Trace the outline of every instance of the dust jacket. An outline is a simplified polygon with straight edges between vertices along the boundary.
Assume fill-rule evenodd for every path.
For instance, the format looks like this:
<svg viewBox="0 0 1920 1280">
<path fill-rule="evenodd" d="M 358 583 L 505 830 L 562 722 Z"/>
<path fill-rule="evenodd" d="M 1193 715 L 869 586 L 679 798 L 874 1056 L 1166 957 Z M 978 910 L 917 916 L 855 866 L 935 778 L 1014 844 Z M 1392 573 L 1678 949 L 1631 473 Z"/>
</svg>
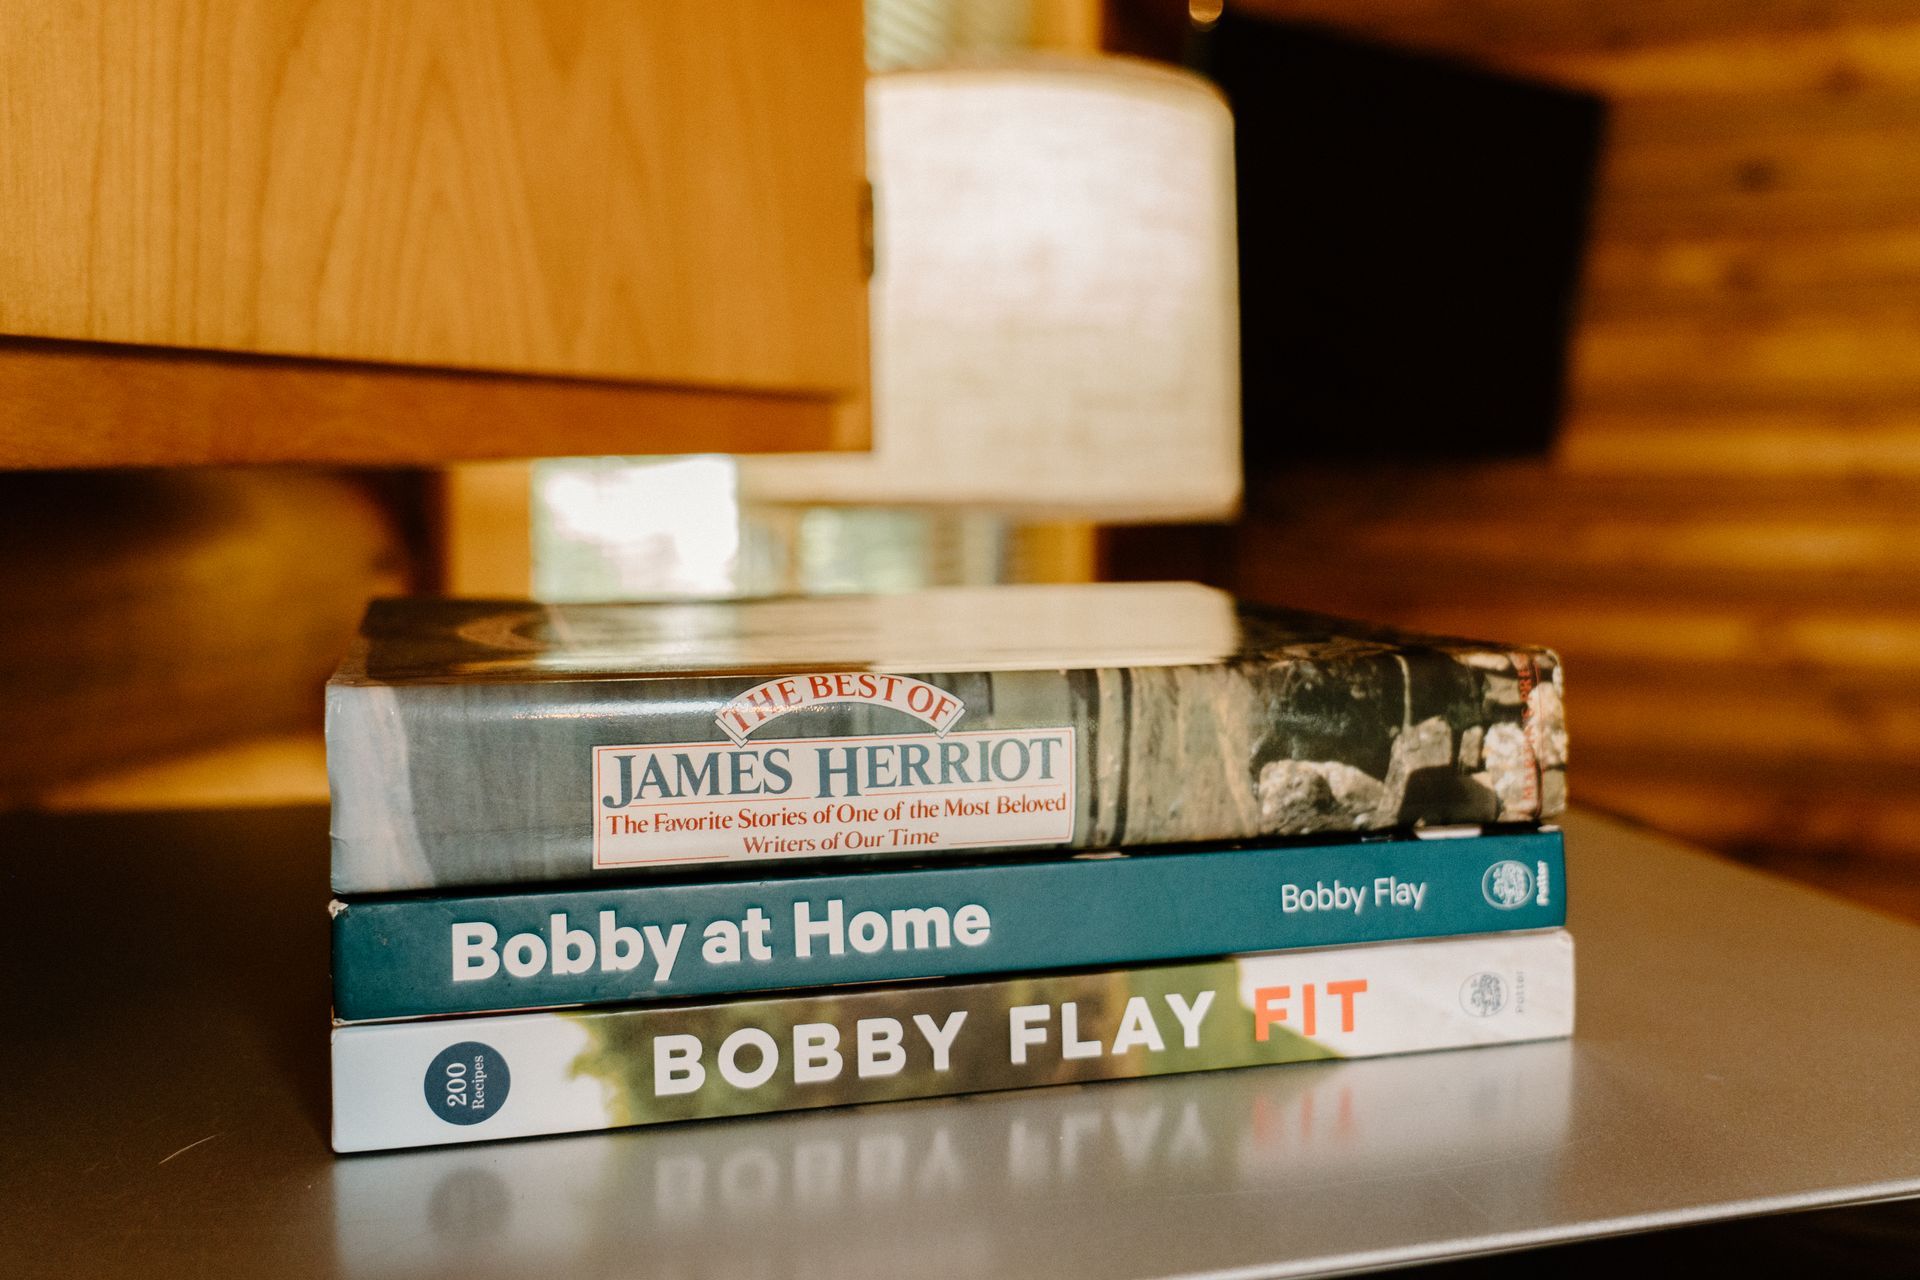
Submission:
<svg viewBox="0 0 1920 1280">
<path fill-rule="evenodd" d="M 1413 634 L 1305 613 L 1244 605 L 1191 583 L 949 588 L 906 594 L 658 604 L 570 604 L 418 598 L 375 601 L 326 695 L 335 892 L 346 895 L 563 880 L 632 878 L 741 862 L 932 859 L 956 852 L 1088 849 L 1393 830 L 1433 824 L 1540 822 L 1564 809 L 1566 744 L 1560 661 L 1546 648 Z"/>
</svg>

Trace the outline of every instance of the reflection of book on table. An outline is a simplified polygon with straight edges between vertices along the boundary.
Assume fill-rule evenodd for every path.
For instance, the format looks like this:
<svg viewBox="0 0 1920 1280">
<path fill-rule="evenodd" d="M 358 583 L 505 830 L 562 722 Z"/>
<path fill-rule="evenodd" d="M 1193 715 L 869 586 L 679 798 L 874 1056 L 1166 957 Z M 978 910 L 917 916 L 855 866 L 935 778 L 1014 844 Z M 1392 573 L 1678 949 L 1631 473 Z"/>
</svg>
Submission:
<svg viewBox="0 0 1920 1280">
<path fill-rule="evenodd" d="M 967 1102 L 748 1117 L 721 1125 L 661 1126 L 627 1141 L 521 1143 L 491 1164 L 433 1153 L 337 1162 L 332 1171 L 337 1246 L 351 1274 L 441 1274 L 448 1252 L 481 1254 L 497 1274 L 527 1274 L 574 1259 L 580 1239 L 612 1240 L 635 1250 L 690 1245 L 779 1274 L 803 1270 L 880 1222 L 938 1216 L 984 1264 L 934 1269 L 940 1275 L 1064 1272 L 1107 1243 L 1110 1219 L 1059 1212 L 1059 1205 L 1174 1187 L 1182 1197 L 1245 1195 L 1254 1203 L 1283 1204 L 1293 1221 L 1345 1220 L 1359 1183 L 1411 1186 L 1420 1171 L 1441 1168 L 1464 1199 L 1517 1211 L 1515 1187 L 1550 1200 L 1570 1114 L 1573 1060 L 1568 1043 L 1519 1045 L 1490 1054 L 1404 1055 L 1322 1067 L 1206 1073 L 1164 1087 L 1121 1082 L 1098 1089 L 1041 1089 L 977 1096 Z M 1421 1200 L 1388 1195 L 1372 1206 L 1384 1229 L 1421 1214 Z M 542 1188 L 541 1213 L 518 1212 L 529 1187 Z"/>
</svg>

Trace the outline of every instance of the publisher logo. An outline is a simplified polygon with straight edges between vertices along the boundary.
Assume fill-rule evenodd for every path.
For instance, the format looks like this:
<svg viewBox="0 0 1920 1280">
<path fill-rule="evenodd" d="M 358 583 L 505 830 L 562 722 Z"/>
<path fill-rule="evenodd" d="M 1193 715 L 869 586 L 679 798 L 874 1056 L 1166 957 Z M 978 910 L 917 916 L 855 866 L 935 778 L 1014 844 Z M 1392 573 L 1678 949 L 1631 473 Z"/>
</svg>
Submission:
<svg viewBox="0 0 1920 1280">
<path fill-rule="evenodd" d="M 1533 872 L 1523 863 L 1511 860 L 1504 860 L 1491 865 L 1483 875 L 1482 884 L 1483 895 L 1488 903 L 1499 909 L 1510 910 L 1526 905 L 1533 897 L 1535 881 Z"/>
<path fill-rule="evenodd" d="M 1462 986 L 1460 996 L 1462 1008 L 1468 1013 L 1477 1017 L 1490 1017 L 1496 1014 L 1505 1006 L 1507 999 L 1506 984 L 1500 975 L 1490 972 L 1480 972 L 1469 977 Z"/>
<path fill-rule="evenodd" d="M 496 1049 L 484 1043 L 469 1041 L 455 1044 L 445 1049 L 434 1058 L 426 1073 L 423 1089 L 428 1106 L 441 1120 L 458 1125 L 479 1124 L 499 1111 L 507 1099 L 510 1085 L 510 1072 L 504 1059 Z"/>
</svg>

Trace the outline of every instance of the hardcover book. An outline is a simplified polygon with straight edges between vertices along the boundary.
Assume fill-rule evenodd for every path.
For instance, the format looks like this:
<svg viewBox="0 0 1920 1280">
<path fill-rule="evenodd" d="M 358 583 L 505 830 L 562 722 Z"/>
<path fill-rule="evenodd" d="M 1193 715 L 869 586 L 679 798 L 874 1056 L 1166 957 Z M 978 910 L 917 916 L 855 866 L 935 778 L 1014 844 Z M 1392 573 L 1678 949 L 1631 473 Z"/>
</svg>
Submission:
<svg viewBox="0 0 1920 1280">
<path fill-rule="evenodd" d="M 1410 634 L 1303 613 L 1239 606 L 1221 593 L 1185 583 L 943 589 L 895 596 L 787 598 L 711 603 L 569 605 L 423 599 L 376 601 L 326 695 L 335 892 L 352 894 L 624 876 L 703 865 L 788 860 L 939 858 L 958 851 L 1082 849 L 1378 831 L 1432 824 L 1541 821 L 1564 808 L 1566 747 L 1559 660 L 1546 649 Z"/>
<path fill-rule="evenodd" d="M 1214 961 L 966 982 L 866 988 L 721 1002 L 346 1026 L 333 1031 L 333 1144 L 341 1152 L 429 1145 L 1320 1059 L 1360 1057 L 1568 1036 L 1573 1023 L 1573 961 L 1570 935 L 1557 931 L 1232 957 Z"/>
<path fill-rule="evenodd" d="M 334 1005 L 340 1021 L 389 1019 L 1108 965 L 1378 941 L 1557 927 L 1566 919 L 1562 835 L 1551 830 L 1449 839 L 1393 839 L 1264 848 L 1075 857 L 994 865 L 940 863 L 761 879 L 627 884 L 506 894 L 421 897 L 335 903 L 333 920 Z"/>
</svg>

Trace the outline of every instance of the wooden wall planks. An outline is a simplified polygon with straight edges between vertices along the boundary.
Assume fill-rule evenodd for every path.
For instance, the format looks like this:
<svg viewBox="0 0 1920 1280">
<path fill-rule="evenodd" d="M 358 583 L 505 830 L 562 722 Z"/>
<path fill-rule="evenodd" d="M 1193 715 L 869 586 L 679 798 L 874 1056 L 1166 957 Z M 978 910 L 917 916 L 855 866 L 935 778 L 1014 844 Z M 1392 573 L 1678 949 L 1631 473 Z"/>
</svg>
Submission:
<svg viewBox="0 0 1920 1280">
<path fill-rule="evenodd" d="M 1151 534 L 1117 540 L 1114 568 L 1204 573 L 1258 597 L 1444 629 L 1554 644 L 1567 657 L 1576 798 L 1920 915 L 1920 164 L 1920 0 L 1619 0 L 1232 0 L 1247 12 L 1305 18 L 1595 89 L 1610 97 L 1613 115 L 1575 352 L 1571 405 L 1553 457 L 1526 463 L 1290 471 L 1250 497 L 1251 514 L 1233 534 L 1204 536 L 1181 552 L 1150 549 Z"/>
<path fill-rule="evenodd" d="M 1261 497 L 1226 544 L 1199 546 L 1174 565 L 1137 562 L 1122 538 L 1117 561 L 1157 573 L 1199 571 L 1250 596 L 1447 632 L 1553 644 L 1567 658 L 1576 799 L 1813 878 L 1822 864 L 1845 869 L 1835 886 L 1902 909 L 1920 899 L 1920 575 L 1911 534 L 1920 511 L 1910 479 L 1832 509 L 1830 522 L 1816 518 L 1849 482 L 1811 482 L 1795 497 L 1792 480 L 1740 475 L 1587 477 L 1558 468 L 1463 467 L 1404 477 L 1373 470 L 1301 470 Z"/>
<path fill-rule="evenodd" d="M 379 479 L 306 471 L 183 469 L 0 475 L 0 588 L 10 604 L 0 636 L 0 810 L 90 777 L 110 791 L 120 767 L 239 738 L 320 731 L 321 689 L 370 597 L 409 590 L 411 547 Z"/>
<path fill-rule="evenodd" d="M 695 0 L 314 0 L 75 0 L 0 6 L 0 333 L 852 397 L 865 385 L 863 57 L 859 0 L 738 0 L 718 6 Z"/>
<path fill-rule="evenodd" d="M 1584 410 L 1568 423 L 1554 459 L 1558 470 L 1569 475 L 1669 478 L 1731 482 L 1761 479 L 1839 479 L 1859 484 L 1903 486 L 1920 480 L 1920 405 L 1860 408 L 1793 407 L 1683 414 L 1674 411 Z M 1713 486 L 1717 490 L 1739 492 L 1738 483 Z"/>
<path fill-rule="evenodd" d="M 1494 48 L 1491 53 L 1504 65 L 1604 93 L 1626 112 L 1648 99 L 1702 100 L 1717 95 L 1750 101 L 1760 97 L 1775 105 L 1809 94 L 1841 97 L 1920 87 L 1920 6 L 1897 2 L 1884 7 L 1882 20 L 1852 19 L 1832 11 L 1824 22 L 1811 13 L 1799 29 L 1744 29 L 1733 19 L 1693 38 L 1625 48 L 1579 47 L 1557 51 L 1529 51 L 1518 47 Z"/>
<path fill-rule="evenodd" d="M 1551 55 L 1590 55 L 1611 60 L 1647 47 L 1735 39 L 1777 39 L 1913 20 L 1917 15 L 1913 0 L 1639 0 L 1471 0 L 1227 0 L 1234 8 L 1253 14 L 1320 22 L 1420 47 L 1508 62 Z"/>
</svg>

